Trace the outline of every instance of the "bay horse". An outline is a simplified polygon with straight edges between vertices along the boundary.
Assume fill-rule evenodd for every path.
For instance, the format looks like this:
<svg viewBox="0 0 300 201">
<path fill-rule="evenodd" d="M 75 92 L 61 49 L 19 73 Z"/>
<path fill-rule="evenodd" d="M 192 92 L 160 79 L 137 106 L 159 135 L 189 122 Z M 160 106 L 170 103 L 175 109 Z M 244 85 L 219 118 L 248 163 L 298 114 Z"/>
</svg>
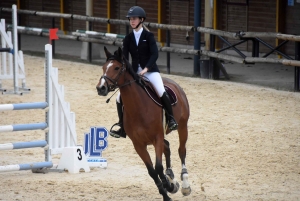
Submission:
<svg viewBox="0 0 300 201">
<path fill-rule="evenodd" d="M 171 166 L 170 156 L 171 154 L 169 143 L 163 136 L 170 133 L 169 129 L 164 130 L 164 116 L 162 107 L 156 103 L 149 96 L 142 84 L 141 77 L 134 72 L 129 62 L 124 56 L 120 47 L 112 54 L 104 47 L 107 60 L 103 67 L 103 73 L 96 87 L 98 95 L 105 96 L 119 87 L 121 97 L 123 104 L 123 123 L 126 134 L 131 140 L 136 151 L 145 164 L 149 174 L 155 182 L 159 192 L 163 197 L 163 201 L 171 201 L 172 199 L 168 196 L 168 192 L 175 193 L 179 190 L 179 184 L 175 179 Z M 189 104 L 186 95 L 181 87 L 171 79 L 163 78 L 164 85 L 168 87 L 176 94 L 177 102 L 172 106 L 173 110 L 174 116 L 178 124 L 179 144 L 178 152 L 181 161 L 182 169 L 181 175 L 182 185 L 181 193 L 186 196 L 191 193 L 191 188 L 188 179 L 188 174 L 185 162 L 186 154 L 186 144 L 188 137 L 188 130 L 187 126 L 190 113 L 189 108 Z M 153 145 L 155 150 L 155 167 L 154 167 L 147 149 L 147 145 Z M 165 154 L 166 166 L 165 175 L 162 161 L 162 155 Z"/>
</svg>

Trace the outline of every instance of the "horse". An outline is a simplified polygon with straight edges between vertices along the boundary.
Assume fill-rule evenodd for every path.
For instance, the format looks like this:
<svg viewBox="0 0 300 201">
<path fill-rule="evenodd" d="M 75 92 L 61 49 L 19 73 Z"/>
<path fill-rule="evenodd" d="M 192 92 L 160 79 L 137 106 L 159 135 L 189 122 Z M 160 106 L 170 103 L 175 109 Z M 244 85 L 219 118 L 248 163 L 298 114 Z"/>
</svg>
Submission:
<svg viewBox="0 0 300 201">
<path fill-rule="evenodd" d="M 142 77 L 134 72 L 130 63 L 123 55 L 122 49 L 120 47 L 112 54 L 104 47 L 105 54 L 107 59 L 103 67 L 103 74 L 100 78 L 96 88 L 97 92 L 99 96 L 104 96 L 118 88 L 120 93 L 123 104 L 123 123 L 124 129 L 127 135 L 131 140 L 136 151 L 144 163 L 150 176 L 154 180 L 159 192 L 163 197 L 163 201 L 173 201 L 168 195 L 168 192 L 175 193 L 179 190 L 179 185 L 174 176 L 171 166 L 170 156 L 171 154 L 169 142 L 164 137 L 172 131 L 164 128 L 165 123 L 164 119 L 163 108 L 152 99 L 145 89 Z M 188 100 L 184 91 L 176 82 L 170 79 L 162 77 L 164 85 L 171 89 L 176 95 L 177 101 L 173 106 L 174 117 L 178 124 L 179 144 L 178 153 L 181 161 L 182 169 L 181 174 L 182 186 L 181 191 L 184 196 L 188 196 L 191 192 L 191 188 L 188 179 L 188 174 L 185 161 L 186 157 L 186 145 L 188 137 L 188 130 L 187 126 L 190 113 Z M 147 149 L 147 145 L 154 145 L 156 161 L 154 167 Z M 162 162 L 162 155 L 165 154 L 166 166 L 166 170 L 164 175 L 164 168 Z"/>
</svg>

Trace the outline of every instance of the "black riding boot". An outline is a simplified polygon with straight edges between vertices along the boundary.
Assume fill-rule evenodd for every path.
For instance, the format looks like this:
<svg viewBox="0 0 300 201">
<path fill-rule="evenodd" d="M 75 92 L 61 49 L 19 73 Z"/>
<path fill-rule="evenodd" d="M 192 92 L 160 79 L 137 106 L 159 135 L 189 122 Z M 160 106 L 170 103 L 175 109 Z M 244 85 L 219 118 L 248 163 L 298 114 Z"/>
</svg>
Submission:
<svg viewBox="0 0 300 201">
<path fill-rule="evenodd" d="M 175 119 L 173 115 L 173 112 L 170 100 L 166 92 L 164 92 L 163 96 L 161 98 L 162 103 L 165 110 L 167 114 L 168 118 L 168 127 L 170 131 L 175 130 L 177 130 L 178 124 L 177 124 Z"/>
<path fill-rule="evenodd" d="M 122 102 L 120 103 L 116 102 L 118 115 L 119 119 L 119 122 L 113 125 L 110 130 L 110 135 L 116 138 L 120 138 L 121 137 L 126 138 L 126 134 L 124 129 L 123 126 L 123 113 L 122 106 L 123 108 Z M 118 126 L 121 127 L 117 130 L 112 130 L 114 126 Z"/>
</svg>

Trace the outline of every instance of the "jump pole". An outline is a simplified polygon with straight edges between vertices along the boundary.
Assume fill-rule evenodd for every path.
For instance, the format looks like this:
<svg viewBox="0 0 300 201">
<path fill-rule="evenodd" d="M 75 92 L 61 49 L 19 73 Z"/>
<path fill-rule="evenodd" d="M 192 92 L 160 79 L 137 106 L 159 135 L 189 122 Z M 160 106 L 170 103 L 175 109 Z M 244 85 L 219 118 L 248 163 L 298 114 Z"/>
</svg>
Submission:
<svg viewBox="0 0 300 201">
<path fill-rule="evenodd" d="M 52 162 L 36 162 L 38 163 L 21 164 L 16 165 L 12 165 L 0 166 L 0 172 L 14 171 L 25 170 L 37 170 L 35 171 L 45 168 L 49 168 L 53 167 L 53 166 Z"/>
<path fill-rule="evenodd" d="M 0 172 L 14 171 L 25 170 L 30 170 L 37 172 L 44 172 L 45 174 L 45 169 L 53 167 L 52 161 L 46 161 L 44 162 L 37 162 L 22 164 L 12 165 L 0 166 Z M 48 123 L 43 122 L 41 123 L 22 124 L 8 125 L 0 126 L 0 133 L 3 132 L 26 131 L 27 130 L 39 130 L 37 129 L 46 130 L 48 127 Z M 0 105 L 0 112 L 5 111 L 16 110 L 39 109 L 48 109 L 48 102 L 37 102 L 35 103 L 28 103 L 8 104 L 4 104 Z M 48 144 L 46 140 L 37 140 L 39 141 L 22 142 L 8 143 L 4 144 L 0 144 L 0 151 L 4 150 L 23 149 L 28 148 L 47 147 Z"/>
</svg>

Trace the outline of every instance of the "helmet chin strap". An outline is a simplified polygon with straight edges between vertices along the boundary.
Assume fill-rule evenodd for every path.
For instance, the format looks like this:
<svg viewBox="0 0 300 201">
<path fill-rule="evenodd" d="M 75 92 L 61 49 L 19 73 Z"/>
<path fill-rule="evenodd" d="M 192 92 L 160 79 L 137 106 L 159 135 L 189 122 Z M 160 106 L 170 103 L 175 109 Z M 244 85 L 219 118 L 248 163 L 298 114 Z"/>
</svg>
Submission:
<svg viewBox="0 0 300 201">
<path fill-rule="evenodd" d="M 134 28 L 132 29 L 136 29 L 141 25 L 139 24 L 143 23 L 143 20 L 141 20 L 138 25 Z"/>
</svg>

